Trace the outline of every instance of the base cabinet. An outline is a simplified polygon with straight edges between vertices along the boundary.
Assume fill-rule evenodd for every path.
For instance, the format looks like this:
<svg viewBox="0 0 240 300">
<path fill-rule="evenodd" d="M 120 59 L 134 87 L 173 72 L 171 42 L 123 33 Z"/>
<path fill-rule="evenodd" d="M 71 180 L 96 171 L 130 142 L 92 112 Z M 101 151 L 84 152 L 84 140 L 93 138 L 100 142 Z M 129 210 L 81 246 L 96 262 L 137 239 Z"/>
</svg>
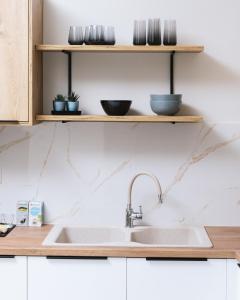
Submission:
<svg viewBox="0 0 240 300">
<path fill-rule="evenodd" d="M 27 298 L 27 257 L 12 257 L 14 258 L 1 257 L 0 260 L 0 299 L 2 300 L 6 299 L 7 300 L 26 300 Z"/>
<path fill-rule="evenodd" d="M 91 259 L 48 259 L 44 257 L 29 257 L 28 266 L 28 300 L 64 300 L 68 299 L 75 300 L 126 300 L 126 259 L 122 258 L 109 258 L 105 260 Z"/>
<path fill-rule="evenodd" d="M 227 300 L 239 300 L 240 298 L 240 263 L 235 260 L 227 260 Z"/>
<path fill-rule="evenodd" d="M 158 299 L 168 300 L 226 300 L 226 260 L 222 260 L 194 261 L 148 261 L 145 259 L 136 259 L 127 259 L 127 300 L 160 300 Z"/>
<path fill-rule="evenodd" d="M 61 300 L 137 300 L 177 300 L 240 300 L 240 268 L 237 261 L 233 259 L 212 259 L 205 261 L 147 260 L 143 258 L 130 258 L 86 259 L 62 259 L 58 258 L 52 259 L 48 259 L 45 257 L 0 257 L 0 299 L 13 300 L 52 300 L 56 299 Z"/>
</svg>

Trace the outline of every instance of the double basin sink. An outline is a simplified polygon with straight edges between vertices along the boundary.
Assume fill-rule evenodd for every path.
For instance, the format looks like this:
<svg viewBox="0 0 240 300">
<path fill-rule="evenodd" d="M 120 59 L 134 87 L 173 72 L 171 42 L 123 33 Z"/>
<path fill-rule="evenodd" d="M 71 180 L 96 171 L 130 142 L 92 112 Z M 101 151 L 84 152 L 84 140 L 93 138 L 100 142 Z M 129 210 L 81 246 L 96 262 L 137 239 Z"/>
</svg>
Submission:
<svg viewBox="0 0 240 300">
<path fill-rule="evenodd" d="M 65 226 L 55 225 L 42 244 L 46 246 L 73 247 L 179 247 L 183 248 L 187 247 L 192 248 L 198 247 L 205 248 L 211 248 L 212 244 L 204 227 L 171 227 L 167 228 L 151 227 L 119 228 L 112 228 L 108 227 L 104 228 L 96 227 L 87 227 Z"/>
</svg>

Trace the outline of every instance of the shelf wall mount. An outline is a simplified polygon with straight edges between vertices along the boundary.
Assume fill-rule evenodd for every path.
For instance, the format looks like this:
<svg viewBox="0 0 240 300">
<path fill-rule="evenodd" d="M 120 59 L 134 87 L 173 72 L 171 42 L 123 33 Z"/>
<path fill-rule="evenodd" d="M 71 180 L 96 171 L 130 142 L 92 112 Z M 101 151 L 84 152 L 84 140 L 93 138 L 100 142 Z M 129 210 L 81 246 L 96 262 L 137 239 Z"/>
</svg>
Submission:
<svg viewBox="0 0 240 300">
<path fill-rule="evenodd" d="M 63 50 L 62 52 L 67 55 L 68 61 L 68 95 L 69 97 L 72 93 L 72 53 L 71 51 L 67 51 Z"/>
<path fill-rule="evenodd" d="M 175 68 L 175 63 L 174 65 L 175 59 L 175 53 L 176 53 L 174 50 L 172 53 L 171 51 L 170 58 L 170 94 L 174 94 L 175 92 L 175 72 L 174 74 Z"/>
<path fill-rule="evenodd" d="M 170 94 L 174 94 L 175 92 L 175 56 L 176 52 L 175 51 L 171 51 L 173 52 L 170 52 Z M 62 53 L 63 53 L 67 55 L 68 63 L 68 95 L 69 97 L 72 93 L 72 51 L 63 50 Z"/>
<path fill-rule="evenodd" d="M 74 52 L 87 53 L 167 53 L 170 55 L 169 66 L 170 95 L 175 93 L 175 53 L 200 53 L 204 51 L 204 46 L 196 45 L 187 45 L 165 46 L 166 45 L 158 46 L 144 46 L 122 45 L 107 46 L 97 45 L 57 45 L 39 44 L 35 46 L 37 51 L 44 52 L 60 52 L 67 55 L 68 69 L 68 94 L 72 94 L 72 55 Z M 125 122 L 158 123 L 195 123 L 202 122 L 203 117 L 198 115 L 186 116 L 157 116 L 153 115 L 125 116 L 111 116 L 91 115 L 71 116 L 59 115 L 61 116 L 45 115 L 38 114 L 36 117 L 36 121 L 50 121 L 57 122 L 55 121 L 66 122 Z"/>
</svg>

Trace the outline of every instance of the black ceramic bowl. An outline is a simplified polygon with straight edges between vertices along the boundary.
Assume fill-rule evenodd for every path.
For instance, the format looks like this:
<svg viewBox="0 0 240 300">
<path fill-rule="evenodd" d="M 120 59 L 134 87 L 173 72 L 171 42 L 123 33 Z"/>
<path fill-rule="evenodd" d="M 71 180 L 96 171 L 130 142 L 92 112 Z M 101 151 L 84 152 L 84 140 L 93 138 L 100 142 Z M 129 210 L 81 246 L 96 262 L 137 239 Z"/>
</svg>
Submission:
<svg viewBox="0 0 240 300">
<path fill-rule="evenodd" d="M 128 100 L 101 100 L 101 104 L 103 109 L 107 115 L 114 116 L 122 116 L 127 114 L 130 108 L 132 101 Z"/>
</svg>

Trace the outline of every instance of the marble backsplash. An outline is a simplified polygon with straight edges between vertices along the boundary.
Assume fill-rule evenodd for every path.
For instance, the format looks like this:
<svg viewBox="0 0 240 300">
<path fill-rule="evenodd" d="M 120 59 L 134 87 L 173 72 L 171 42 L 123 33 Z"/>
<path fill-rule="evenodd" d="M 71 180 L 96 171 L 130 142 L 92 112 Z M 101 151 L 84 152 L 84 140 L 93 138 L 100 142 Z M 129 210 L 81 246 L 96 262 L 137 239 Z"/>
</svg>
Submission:
<svg viewBox="0 0 240 300">
<path fill-rule="evenodd" d="M 143 204 L 144 224 L 161 225 L 183 224 L 226 225 L 240 225 L 240 185 L 239 181 L 240 159 L 240 123 L 198 124 L 124 124 L 44 123 L 31 128 L 21 127 L 0 127 L 0 212 L 14 213 L 17 200 L 40 200 L 45 202 L 45 223 L 68 223 L 86 225 L 124 225 L 129 183 L 136 173 L 146 171 L 155 174 L 160 180 L 164 194 L 163 205 L 157 202 L 155 187 L 149 178 L 141 177 L 136 181 L 133 191 L 133 207 Z"/>
</svg>

